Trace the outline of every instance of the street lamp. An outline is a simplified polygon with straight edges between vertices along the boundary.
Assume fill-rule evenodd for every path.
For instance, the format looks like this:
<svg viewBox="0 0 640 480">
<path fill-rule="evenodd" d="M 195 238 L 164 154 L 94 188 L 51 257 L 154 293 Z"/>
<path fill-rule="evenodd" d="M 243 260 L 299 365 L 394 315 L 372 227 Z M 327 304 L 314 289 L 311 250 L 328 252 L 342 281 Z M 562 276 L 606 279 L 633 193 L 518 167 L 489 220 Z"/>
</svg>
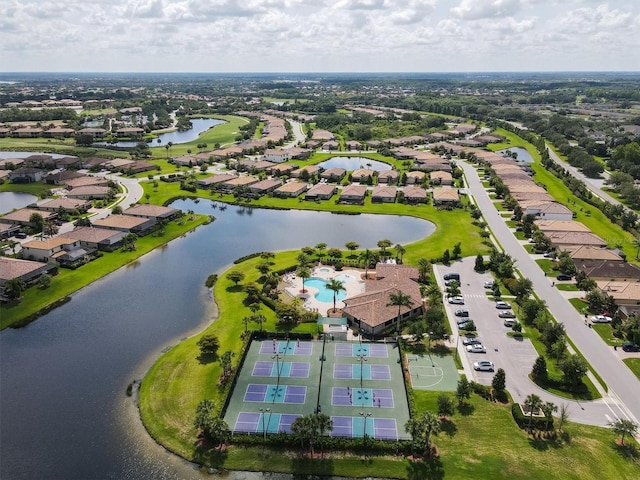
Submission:
<svg viewBox="0 0 640 480">
<path fill-rule="evenodd" d="M 266 413 L 272 412 L 270 408 L 262 409 L 264 408 L 258 408 L 261 413 L 262 428 L 263 436 L 263 440 L 266 440 L 266 438 L 265 417 Z"/>
<path fill-rule="evenodd" d="M 433 332 L 429 332 L 428 341 L 428 354 L 431 361 L 432 367 L 434 367 L 434 364 L 431 355 L 431 338 L 433 334 Z"/>
<path fill-rule="evenodd" d="M 279 362 L 281 358 L 281 354 L 279 352 L 277 353 L 270 358 L 274 359 L 275 358 L 276 359 L 277 375 L 277 386 L 279 386 L 280 376 L 281 371 L 280 364 Z M 274 400 L 275 402 L 275 397 Z"/>
<path fill-rule="evenodd" d="M 364 420 L 363 425 L 363 442 L 366 441 L 366 430 L 367 418 L 371 416 L 371 414 L 370 412 L 366 413 L 361 411 L 360 410 L 359 415 L 363 417 Z"/>
</svg>

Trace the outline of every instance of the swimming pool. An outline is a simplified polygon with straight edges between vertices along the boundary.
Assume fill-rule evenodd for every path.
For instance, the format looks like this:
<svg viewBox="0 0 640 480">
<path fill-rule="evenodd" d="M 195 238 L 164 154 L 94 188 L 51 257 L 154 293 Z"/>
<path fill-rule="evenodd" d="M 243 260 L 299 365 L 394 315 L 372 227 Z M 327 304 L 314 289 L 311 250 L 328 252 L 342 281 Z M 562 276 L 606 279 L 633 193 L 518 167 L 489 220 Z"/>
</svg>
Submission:
<svg viewBox="0 0 640 480">
<path fill-rule="evenodd" d="M 321 268 L 320 267 L 319 272 L 325 273 L 328 273 L 332 271 L 330 268 Z"/>
<path fill-rule="evenodd" d="M 314 277 L 311 277 L 304 280 L 305 286 L 315 288 L 319 290 L 314 296 L 317 301 L 327 303 L 333 303 L 333 298 L 334 292 L 330 290 L 325 287 L 329 282 L 323 279 Z M 336 296 L 336 301 L 340 301 L 346 298 L 346 292 L 342 289 Z"/>
</svg>

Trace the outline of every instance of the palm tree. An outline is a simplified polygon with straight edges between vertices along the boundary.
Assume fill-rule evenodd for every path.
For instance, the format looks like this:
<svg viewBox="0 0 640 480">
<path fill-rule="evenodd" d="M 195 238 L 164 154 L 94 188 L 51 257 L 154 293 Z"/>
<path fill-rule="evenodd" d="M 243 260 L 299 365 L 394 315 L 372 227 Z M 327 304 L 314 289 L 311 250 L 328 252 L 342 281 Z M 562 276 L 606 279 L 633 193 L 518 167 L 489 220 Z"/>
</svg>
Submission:
<svg viewBox="0 0 640 480">
<path fill-rule="evenodd" d="M 554 412 L 558 411 L 558 408 L 554 403 L 550 402 L 545 402 L 541 407 L 542 410 L 545 415 L 546 419 L 545 424 L 545 431 L 548 430 L 548 425 L 552 415 Z"/>
<path fill-rule="evenodd" d="M 431 452 L 431 441 L 430 439 L 431 435 L 437 435 L 440 431 L 441 423 L 438 417 L 434 412 L 427 411 L 422 414 L 424 434 L 425 440 L 425 445 L 428 451 Z"/>
<path fill-rule="evenodd" d="M 419 277 L 420 281 L 425 282 L 427 279 L 429 273 L 432 269 L 431 263 L 427 259 L 423 258 L 422 258 L 418 260 L 418 265 Z"/>
<path fill-rule="evenodd" d="M 304 281 L 305 279 L 310 277 L 311 273 L 310 269 L 308 267 L 304 266 L 300 266 L 296 271 L 296 275 L 301 278 L 302 278 L 302 294 L 306 293 L 306 291 Z"/>
<path fill-rule="evenodd" d="M 630 436 L 632 437 L 636 435 L 638 431 L 638 424 L 637 424 L 631 420 L 621 418 L 613 422 L 610 422 L 609 425 L 611 427 L 615 434 L 621 436 L 621 445 L 624 446 L 624 440 L 625 436 Z"/>
<path fill-rule="evenodd" d="M 536 412 L 540 409 L 542 405 L 542 401 L 540 397 L 534 394 L 531 394 L 526 397 L 524 404 L 529 411 L 529 421 L 528 428 L 530 432 L 531 430 L 533 414 Z"/>
<path fill-rule="evenodd" d="M 244 333 L 246 334 L 248 331 L 248 323 L 251 321 L 253 321 L 253 317 L 251 316 L 244 316 L 242 320 L 244 324 L 245 328 Z"/>
<path fill-rule="evenodd" d="M 334 279 L 336 278 L 331 278 L 329 283 L 325 284 L 325 288 L 329 290 L 333 291 L 333 312 L 336 313 L 336 298 L 340 291 L 344 291 L 344 282 Z"/>
<path fill-rule="evenodd" d="M 390 294 L 389 298 L 390 300 L 387 306 L 398 306 L 397 325 L 397 333 L 400 334 L 400 328 L 401 310 L 403 306 L 410 309 L 414 302 L 412 298 L 408 295 L 399 290 L 395 293 Z"/>
<path fill-rule="evenodd" d="M 569 417 L 569 408 L 568 404 L 562 404 L 560 407 L 558 421 L 558 431 L 561 431 L 564 424 L 568 421 Z"/>
<path fill-rule="evenodd" d="M 405 432 L 411 436 L 412 440 L 412 448 L 414 455 L 417 448 L 421 448 L 422 446 L 423 435 L 422 434 L 424 430 L 422 422 L 422 417 L 415 417 L 409 419 L 405 424 Z"/>
<path fill-rule="evenodd" d="M 639 259 L 640 251 L 640 237 L 635 237 L 633 241 L 633 245 L 636 249 L 636 254 L 635 258 L 638 259 Z"/>
<path fill-rule="evenodd" d="M 402 263 L 402 259 L 404 254 L 406 253 L 406 249 L 400 244 L 398 244 L 394 247 L 396 251 L 396 255 L 398 258 L 399 263 Z"/>
<path fill-rule="evenodd" d="M 325 432 L 331 432 L 333 429 L 333 422 L 329 416 L 318 412 L 315 416 L 315 420 L 316 426 L 319 431 L 321 442 Z M 322 450 L 322 443 L 320 447 Z"/>
<path fill-rule="evenodd" d="M 392 246 L 392 244 L 391 240 L 385 239 L 384 239 L 377 242 L 377 246 L 382 249 L 382 257 L 386 259 L 386 249 Z"/>
<path fill-rule="evenodd" d="M 361 253 L 359 257 L 360 262 L 364 263 L 365 271 L 365 279 L 368 278 L 368 268 L 372 261 L 374 257 L 374 253 L 367 249 Z"/>
</svg>

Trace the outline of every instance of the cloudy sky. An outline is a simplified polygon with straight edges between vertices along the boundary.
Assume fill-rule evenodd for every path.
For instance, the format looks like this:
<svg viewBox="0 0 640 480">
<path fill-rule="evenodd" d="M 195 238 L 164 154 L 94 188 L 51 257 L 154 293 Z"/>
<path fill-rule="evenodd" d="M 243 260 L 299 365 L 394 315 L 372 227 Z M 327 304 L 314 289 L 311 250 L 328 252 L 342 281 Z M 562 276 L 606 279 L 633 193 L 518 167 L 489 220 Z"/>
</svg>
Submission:
<svg viewBox="0 0 640 480">
<path fill-rule="evenodd" d="M 640 0 L 184 0 L 2 0 L 0 12 L 0 71 L 177 72 L 415 72 L 640 70 Z"/>
</svg>

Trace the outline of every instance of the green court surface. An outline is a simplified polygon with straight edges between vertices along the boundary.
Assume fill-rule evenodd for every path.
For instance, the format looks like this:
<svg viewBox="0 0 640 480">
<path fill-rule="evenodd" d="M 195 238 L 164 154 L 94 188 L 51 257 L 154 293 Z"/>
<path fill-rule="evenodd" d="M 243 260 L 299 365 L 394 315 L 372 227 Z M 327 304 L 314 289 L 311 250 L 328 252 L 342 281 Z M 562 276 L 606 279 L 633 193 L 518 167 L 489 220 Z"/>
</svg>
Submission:
<svg viewBox="0 0 640 480">
<path fill-rule="evenodd" d="M 452 356 L 447 355 L 443 356 L 423 354 L 422 355 L 408 354 L 406 358 L 413 389 L 418 390 L 451 391 L 456 391 L 459 376 Z"/>
<path fill-rule="evenodd" d="M 319 411 L 331 417 L 334 423 L 333 436 L 361 438 L 365 436 L 393 440 L 410 438 L 404 430 L 404 425 L 410 417 L 399 351 L 395 343 L 365 343 L 343 341 L 277 340 L 265 339 L 251 342 L 224 415 L 225 420 L 233 432 L 263 434 L 290 432 L 291 423 L 298 417 Z"/>
</svg>

